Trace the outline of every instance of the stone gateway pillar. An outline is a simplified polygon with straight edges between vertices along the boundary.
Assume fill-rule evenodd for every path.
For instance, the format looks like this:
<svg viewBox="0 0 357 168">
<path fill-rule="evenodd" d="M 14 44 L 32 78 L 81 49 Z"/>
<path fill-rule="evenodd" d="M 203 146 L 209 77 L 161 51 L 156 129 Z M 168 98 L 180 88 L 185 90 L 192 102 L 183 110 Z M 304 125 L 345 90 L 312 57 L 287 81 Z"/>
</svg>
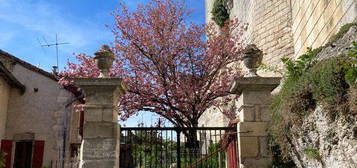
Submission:
<svg viewBox="0 0 357 168">
<path fill-rule="evenodd" d="M 262 52 L 253 45 L 249 45 L 246 51 L 244 59 L 245 66 L 249 69 L 247 74 L 241 78 L 237 78 L 232 85 L 231 92 L 233 92 L 240 95 L 237 106 L 238 111 L 237 114 L 238 122 L 237 126 L 238 138 L 239 162 L 240 168 L 266 168 L 271 167 L 272 161 L 272 156 L 269 150 L 267 132 L 268 124 L 271 119 L 270 109 L 271 101 L 271 91 L 275 89 L 280 83 L 281 78 L 273 77 L 261 77 L 256 74 L 256 69 L 258 66 L 262 56 Z"/>
<path fill-rule="evenodd" d="M 126 90 L 121 79 L 117 78 L 109 78 L 109 70 L 112 64 L 114 57 L 108 46 L 103 46 L 101 50 L 95 53 L 96 57 L 95 57 L 98 66 L 101 71 L 100 78 L 82 78 L 74 79 L 75 85 L 82 89 L 85 95 L 84 116 L 84 120 L 83 137 L 80 154 L 80 168 L 119 168 L 120 131 L 120 127 L 118 121 L 118 114 L 116 107 L 117 99 L 126 92 Z"/>
</svg>

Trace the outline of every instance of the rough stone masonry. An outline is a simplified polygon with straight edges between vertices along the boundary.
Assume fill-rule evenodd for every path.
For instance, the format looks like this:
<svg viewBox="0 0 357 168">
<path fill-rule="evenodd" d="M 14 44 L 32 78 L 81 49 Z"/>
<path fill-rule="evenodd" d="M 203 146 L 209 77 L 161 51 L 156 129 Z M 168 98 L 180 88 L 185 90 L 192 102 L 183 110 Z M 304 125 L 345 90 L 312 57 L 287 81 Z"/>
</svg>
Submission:
<svg viewBox="0 0 357 168">
<path fill-rule="evenodd" d="M 118 168 L 119 166 L 120 140 L 119 142 L 120 134 L 120 128 L 118 122 L 118 112 L 115 110 L 118 97 L 124 94 L 126 89 L 122 82 L 122 80 L 118 78 L 109 78 L 108 73 L 113 61 L 113 54 L 108 47 L 104 47 L 96 53 L 97 64 L 101 71 L 100 78 L 85 78 L 75 79 L 75 84 L 83 90 L 85 94 L 86 100 L 84 107 L 85 112 L 84 119 L 85 117 L 83 139 L 81 149 L 80 168 Z"/>
</svg>

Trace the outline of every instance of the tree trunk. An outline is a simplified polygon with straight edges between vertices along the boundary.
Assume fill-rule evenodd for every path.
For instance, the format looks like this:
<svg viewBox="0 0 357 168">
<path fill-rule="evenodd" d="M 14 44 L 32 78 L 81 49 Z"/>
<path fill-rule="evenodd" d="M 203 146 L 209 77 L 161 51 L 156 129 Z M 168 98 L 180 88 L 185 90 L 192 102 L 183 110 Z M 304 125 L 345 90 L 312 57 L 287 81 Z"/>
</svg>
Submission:
<svg viewBox="0 0 357 168">
<path fill-rule="evenodd" d="M 199 148 L 199 143 L 197 133 L 198 122 L 194 122 L 193 125 L 193 127 L 190 127 L 190 129 L 186 131 L 184 131 L 184 133 L 187 139 L 185 146 L 188 148 Z"/>
<path fill-rule="evenodd" d="M 184 132 L 185 135 L 187 139 L 186 142 L 185 147 L 190 148 L 197 148 L 199 147 L 199 143 L 197 135 L 197 130 L 193 129 L 189 129 L 188 131 Z"/>
</svg>

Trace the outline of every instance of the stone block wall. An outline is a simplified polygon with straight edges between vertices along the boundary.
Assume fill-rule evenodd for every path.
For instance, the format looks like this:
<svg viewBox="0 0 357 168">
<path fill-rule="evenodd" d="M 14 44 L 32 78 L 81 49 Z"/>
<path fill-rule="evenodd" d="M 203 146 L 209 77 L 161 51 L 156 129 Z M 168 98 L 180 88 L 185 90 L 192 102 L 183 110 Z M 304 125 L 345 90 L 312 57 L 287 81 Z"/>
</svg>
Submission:
<svg viewBox="0 0 357 168">
<path fill-rule="evenodd" d="M 252 91 L 244 93 L 246 94 L 242 96 L 238 100 L 237 106 L 239 107 L 238 111 L 239 121 L 237 130 L 239 130 L 238 137 L 239 137 L 238 142 L 239 146 L 238 149 L 240 150 L 239 157 L 241 160 L 241 164 L 248 168 L 261 167 L 269 167 L 272 161 L 271 152 L 269 151 L 267 135 L 268 121 L 270 121 L 269 108 L 271 95 L 269 91 L 264 92 L 258 91 Z"/>
<path fill-rule="evenodd" d="M 307 46 L 315 48 L 325 44 L 330 37 L 337 32 L 339 28 L 343 25 L 357 20 L 357 0 L 225 0 L 230 13 L 230 18 L 237 18 L 243 22 L 249 24 L 248 28 L 243 38 L 246 43 L 254 43 L 264 52 L 263 63 L 272 67 L 279 69 L 283 69 L 283 64 L 280 58 L 296 58 L 306 51 Z M 223 114 L 217 110 L 209 109 L 207 113 L 200 118 L 200 125 L 214 125 L 218 126 L 225 125 L 224 121 L 227 121 L 227 119 L 212 121 L 211 116 L 218 116 Z M 211 11 L 215 0 L 206 0 L 205 6 L 206 8 L 206 22 L 209 23 L 212 17 Z M 265 77 L 278 76 L 282 75 L 272 72 L 268 72 L 260 70 L 258 74 Z"/>
<path fill-rule="evenodd" d="M 198 122 L 200 127 L 224 127 L 228 125 L 229 121 L 229 120 L 226 116 L 225 117 L 221 111 L 216 108 L 213 107 L 205 111 L 199 119 Z"/>
<path fill-rule="evenodd" d="M 243 15 L 240 9 L 240 3 L 249 3 L 248 7 L 247 16 L 247 21 L 249 25 L 247 33 L 247 43 L 253 43 L 257 45 L 259 49 L 264 52 L 263 63 L 269 65 L 275 65 L 279 67 L 283 67 L 282 66 L 280 59 L 284 57 L 291 57 L 294 53 L 292 42 L 293 40 L 291 32 L 291 19 L 290 0 L 256 0 L 252 1 L 246 0 L 241 1 L 234 1 L 233 7 L 231 13 L 232 18 L 235 16 L 239 18 L 239 15 Z M 264 72 L 260 72 L 261 75 L 266 76 L 277 76 L 277 74 L 270 73 Z"/>
<path fill-rule="evenodd" d="M 332 35 L 336 34 L 340 27 L 347 23 L 350 23 L 357 20 L 357 2 L 354 0 L 291 0 L 292 18 L 292 32 L 294 39 L 293 43 L 295 52 L 294 57 L 297 57 L 305 52 L 307 47 L 317 48 L 327 43 L 329 39 Z"/>
<path fill-rule="evenodd" d="M 263 63 L 269 65 L 276 65 L 280 68 L 282 67 L 281 58 L 286 57 L 292 57 L 294 54 L 293 37 L 291 31 L 292 20 L 291 2 L 290 0 L 227 0 L 227 8 L 229 8 L 230 18 L 237 18 L 243 22 L 249 24 L 248 29 L 243 38 L 246 43 L 255 43 L 264 53 Z M 211 22 L 212 15 L 211 14 L 212 7 L 215 0 L 206 0 L 206 11 L 207 13 L 206 22 Z M 258 72 L 263 76 L 279 76 L 271 72 Z"/>
<path fill-rule="evenodd" d="M 269 65 L 275 65 L 280 68 L 284 67 L 280 59 L 284 57 L 292 57 L 294 54 L 293 40 L 291 32 L 291 15 L 290 0 L 226 0 L 227 4 L 227 8 L 229 8 L 231 18 L 238 18 L 241 22 L 250 24 L 243 38 L 246 43 L 255 43 L 258 47 L 258 48 L 264 52 L 263 63 Z M 199 125 L 210 126 L 225 126 L 228 124 L 228 120 L 219 110 L 211 108 L 203 115 L 201 117 L 199 121 Z M 211 13 L 213 6 L 214 0 L 206 0 L 205 6 L 206 8 L 206 21 L 207 23 L 211 22 L 212 15 Z M 258 74 L 262 76 L 278 76 L 280 75 L 272 72 L 259 71 Z"/>
<path fill-rule="evenodd" d="M 270 65 L 282 69 L 283 65 L 280 59 L 286 57 L 291 58 L 295 58 L 306 52 L 307 47 L 316 48 L 327 43 L 329 38 L 337 32 L 342 25 L 357 21 L 357 0 L 225 0 L 230 13 L 230 18 L 238 18 L 243 22 L 249 24 L 248 29 L 244 36 L 246 43 L 255 43 L 264 53 L 263 64 Z M 206 22 L 211 22 L 211 11 L 215 0 L 206 0 Z M 259 74 L 263 76 L 278 76 L 280 75 L 272 72 L 266 72 L 260 71 Z"/>
<path fill-rule="evenodd" d="M 249 77 L 245 77 L 236 79 L 231 90 L 233 92 L 240 94 L 236 105 L 238 108 L 237 112 L 238 124 L 237 123 L 238 139 L 239 163 L 241 167 L 250 168 L 264 168 L 271 167 L 272 161 L 272 154 L 269 149 L 268 140 L 268 126 L 271 119 L 269 111 L 270 111 L 271 97 L 271 91 L 278 86 L 280 82 L 280 78 Z"/>
</svg>

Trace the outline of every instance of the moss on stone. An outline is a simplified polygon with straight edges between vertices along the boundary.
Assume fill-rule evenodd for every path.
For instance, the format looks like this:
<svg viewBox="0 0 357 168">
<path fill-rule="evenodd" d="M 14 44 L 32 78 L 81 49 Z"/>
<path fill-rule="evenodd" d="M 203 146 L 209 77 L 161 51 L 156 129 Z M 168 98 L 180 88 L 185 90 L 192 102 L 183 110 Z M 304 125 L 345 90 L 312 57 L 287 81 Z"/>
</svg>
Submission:
<svg viewBox="0 0 357 168">
<path fill-rule="evenodd" d="M 343 35 L 347 33 L 351 27 L 356 26 L 357 26 L 357 22 L 352 22 L 354 23 L 350 23 L 346 24 L 339 29 L 338 33 L 334 34 L 336 35 L 331 36 L 331 37 L 326 45 L 328 45 L 326 46 L 330 45 L 335 42 L 339 39 L 343 37 Z"/>
<path fill-rule="evenodd" d="M 309 147 L 305 149 L 304 148 L 304 152 L 308 157 L 313 158 L 319 160 L 321 159 L 321 155 L 320 155 L 318 150 L 311 147 Z"/>
</svg>

